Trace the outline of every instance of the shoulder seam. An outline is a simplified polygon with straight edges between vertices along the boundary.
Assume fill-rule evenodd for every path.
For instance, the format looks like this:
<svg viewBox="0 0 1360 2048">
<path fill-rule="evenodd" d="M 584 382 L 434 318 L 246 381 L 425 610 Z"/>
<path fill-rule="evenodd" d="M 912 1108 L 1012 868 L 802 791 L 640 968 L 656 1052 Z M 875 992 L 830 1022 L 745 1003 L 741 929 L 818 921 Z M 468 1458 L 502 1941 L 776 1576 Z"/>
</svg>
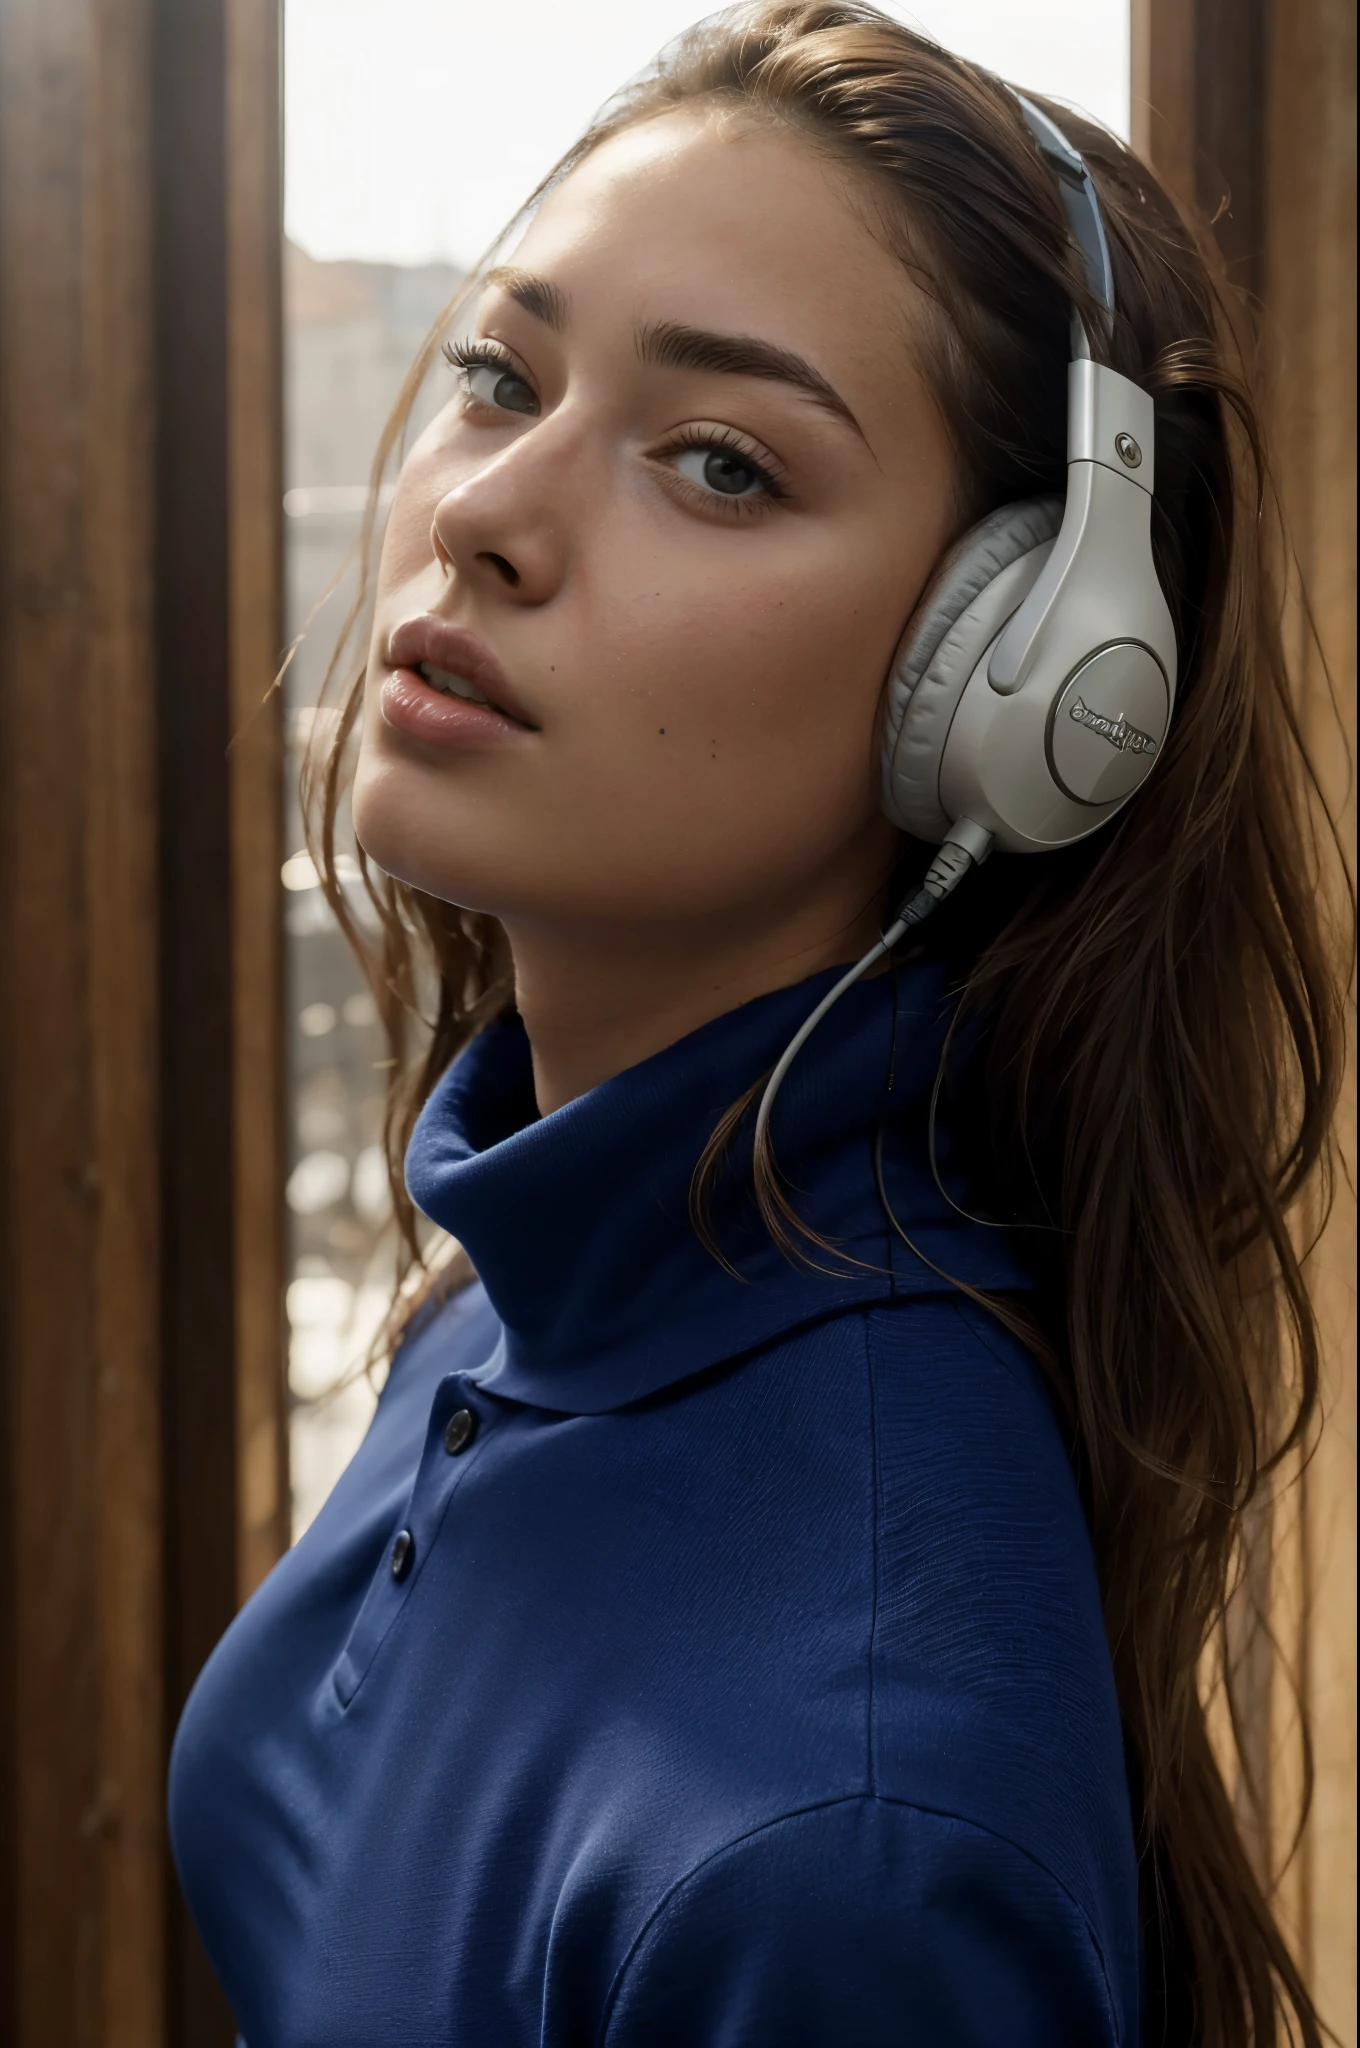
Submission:
<svg viewBox="0 0 1360 2048">
<path fill-rule="evenodd" d="M 953 1810 L 873 1793 L 851 1793 L 780 1813 L 709 1851 L 669 1885 L 645 1919 L 621 1961 L 608 1989 L 596 2037 L 597 2048 L 608 2048 L 608 2036 L 625 1979 L 652 1932 L 681 1893 L 708 1868 L 727 1855 L 793 1821 L 811 1814 L 830 1812 L 842 1807 L 869 1805 L 948 1820 L 1005 1845 L 1043 1873 L 1072 1905 L 1098 1963 L 1110 2032 L 1117 2043 L 1124 2042 L 1104 1952 L 1086 1909 L 1049 1865 L 1011 1837 Z"/>
<path fill-rule="evenodd" d="M 973 1304 L 951 1298 L 949 1306 L 964 1328 L 1011 1378 L 1028 1393 L 1033 1391 L 1032 1384 L 1025 1379 L 1017 1369 L 1015 1363 L 1004 1356 L 990 1336 L 982 1316 Z M 974 1308 L 972 1316 L 965 1312 L 966 1306 Z"/>
</svg>

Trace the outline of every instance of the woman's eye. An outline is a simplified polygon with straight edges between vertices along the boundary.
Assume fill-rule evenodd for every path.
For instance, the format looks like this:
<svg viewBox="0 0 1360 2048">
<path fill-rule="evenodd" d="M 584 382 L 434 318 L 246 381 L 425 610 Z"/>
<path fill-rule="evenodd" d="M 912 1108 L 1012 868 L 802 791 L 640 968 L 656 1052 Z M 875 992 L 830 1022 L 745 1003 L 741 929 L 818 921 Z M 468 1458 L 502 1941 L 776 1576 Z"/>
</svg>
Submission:
<svg viewBox="0 0 1360 2048">
<path fill-rule="evenodd" d="M 500 409 L 523 414 L 536 414 L 539 408 L 537 398 L 528 383 L 514 371 L 496 363 L 474 362 L 464 366 L 463 375 L 467 393 L 480 403 Z"/>
<path fill-rule="evenodd" d="M 689 481 L 726 498 L 743 498 L 768 490 L 767 481 L 760 469 L 733 449 L 720 446 L 684 448 L 674 459 L 674 467 Z"/>
</svg>

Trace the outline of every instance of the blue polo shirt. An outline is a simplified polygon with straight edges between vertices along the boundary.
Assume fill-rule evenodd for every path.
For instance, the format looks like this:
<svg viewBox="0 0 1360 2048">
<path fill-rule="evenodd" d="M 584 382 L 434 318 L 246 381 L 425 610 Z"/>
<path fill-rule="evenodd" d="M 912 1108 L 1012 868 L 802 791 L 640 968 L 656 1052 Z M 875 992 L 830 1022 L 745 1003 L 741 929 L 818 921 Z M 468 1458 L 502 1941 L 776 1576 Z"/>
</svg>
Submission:
<svg viewBox="0 0 1360 2048">
<path fill-rule="evenodd" d="M 797 1061 L 775 1112 L 775 1144 L 802 1213 L 835 1247 L 790 1264 L 754 1215 L 741 1146 L 713 1208 L 726 1266 L 702 1246 L 688 1213 L 695 1158 L 723 1112 L 774 1060 L 832 975 L 745 1005 L 543 1119 L 535 1113 L 527 1039 L 514 1016 L 490 1026 L 445 1075 L 422 1116 L 407 1163 L 412 1194 L 471 1253 L 480 1281 L 421 1318 L 398 1352 L 368 1435 L 318 1518 L 243 1610 L 207 1664 L 182 1718 L 172 1761 L 169 1821 L 183 1888 L 249 2048 L 1090 2048 L 1138 2041 L 1137 1874 L 1120 1727 L 1088 1535 L 1053 1410 L 1027 1354 L 934 1269 L 988 1288 L 1026 1285 L 1007 1236 L 960 1220 L 939 1197 L 925 1162 L 925 1110 L 947 1007 L 939 969 L 924 963 L 851 990 Z M 873 1135 L 882 1126 L 889 1197 L 922 1258 L 888 1229 L 874 1182 Z"/>
</svg>

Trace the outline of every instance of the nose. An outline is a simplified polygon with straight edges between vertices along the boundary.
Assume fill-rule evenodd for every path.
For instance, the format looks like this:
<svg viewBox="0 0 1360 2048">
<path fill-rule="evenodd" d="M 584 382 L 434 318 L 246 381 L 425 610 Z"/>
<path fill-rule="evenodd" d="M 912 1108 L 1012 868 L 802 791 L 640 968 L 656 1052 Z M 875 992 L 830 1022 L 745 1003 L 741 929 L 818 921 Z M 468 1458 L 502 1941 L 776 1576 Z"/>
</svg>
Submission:
<svg viewBox="0 0 1360 2048">
<path fill-rule="evenodd" d="M 567 569 L 565 536 L 570 529 L 560 497 L 569 480 L 562 450 L 553 446 L 552 422 L 543 422 L 441 496 L 433 513 L 431 541 L 435 557 L 446 574 L 485 592 L 527 607 L 547 603 L 560 588 Z"/>
</svg>

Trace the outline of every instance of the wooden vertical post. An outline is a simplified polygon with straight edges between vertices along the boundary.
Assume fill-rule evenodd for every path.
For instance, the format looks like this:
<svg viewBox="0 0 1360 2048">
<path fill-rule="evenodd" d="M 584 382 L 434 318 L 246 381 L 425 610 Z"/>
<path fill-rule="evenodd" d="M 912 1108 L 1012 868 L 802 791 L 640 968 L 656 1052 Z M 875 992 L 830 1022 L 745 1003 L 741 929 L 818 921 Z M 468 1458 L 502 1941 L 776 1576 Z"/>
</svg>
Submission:
<svg viewBox="0 0 1360 2048">
<path fill-rule="evenodd" d="M 1151 164 L 1175 195 L 1211 220 L 1234 282 L 1248 292 L 1259 293 L 1264 252 L 1265 94 L 1269 60 L 1269 0 L 1131 0 L 1131 137 L 1134 149 Z"/>
<path fill-rule="evenodd" d="M 235 2030 L 178 1901 L 167 1854 L 163 1793 L 169 1735 L 202 1659 L 283 1544 L 281 959 L 277 901 L 280 723 L 268 690 L 282 635 L 280 587 L 277 0 L 7 0 L 0 12 L 0 1510 L 0 2039 L 16 2048 L 227 2048 Z"/>
<path fill-rule="evenodd" d="M 1271 371 L 1275 460 L 1300 574 L 1288 620 L 1294 669 L 1300 679 L 1303 715 L 1328 800 L 1354 851 L 1356 723 L 1356 21 L 1350 0 L 1272 1 L 1269 75 L 1262 123 L 1268 175 L 1262 207 L 1264 340 Z M 1356 1522 L 1355 1064 L 1353 1039 L 1341 1134 L 1346 1159 L 1331 1220 L 1313 1261 L 1313 1286 L 1325 1338 L 1324 1428 L 1302 1480 L 1289 1575 L 1278 1589 L 1279 1635 L 1290 1645 L 1309 1708 L 1315 1744 L 1314 1810 L 1302 1850 L 1284 1878 L 1303 1954 L 1321 2011 L 1347 2048 L 1356 2044 Z M 1281 1741 L 1281 1765 L 1288 1769 L 1291 1749 Z"/>
<path fill-rule="evenodd" d="M 1276 472 L 1299 572 L 1287 619 L 1291 665 L 1299 684 L 1301 713 L 1329 803 L 1354 852 L 1356 715 L 1355 466 L 1355 11 L 1346 0 L 1133 0 L 1133 141 L 1180 198 L 1212 217 L 1234 279 L 1254 296 L 1268 391 Z M 1271 1773 L 1268 1856 L 1278 1877 L 1280 1905 L 1323 2016 L 1346 2048 L 1356 2045 L 1356 1727 L 1355 1092 L 1353 1048 L 1340 1133 L 1344 1156 L 1334 1211 L 1309 1270 L 1326 1346 L 1325 1421 L 1315 1455 L 1277 1506 L 1275 1570 L 1269 1596 L 1278 1655 L 1257 1683 L 1250 1742 Z M 1291 1860 L 1290 1821 L 1302 1779 L 1292 1705 L 1297 1691 L 1307 1707 L 1315 1745 L 1313 1818 Z"/>
<path fill-rule="evenodd" d="M 86 177 L 85 218 L 103 222 L 87 248 L 90 493 L 88 502 L 90 751 L 87 768 L 91 1055 L 100 1213 L 96 1270 L 98 1391 L 98 1588 L 101 1774 L 96 1812 L 101 1848 L 101 2042 L 112 2048 L 159 2047 L 165 2036 L 162 1782 L 165 1762 L 159 1651 L 163 1640 L 159 1191 L 155 1171 L 159 1135 L 156 858 L 155 713 L 147 678 L 154 665 L 151 430 L 154 424 L 151 294 L 153 256 L 149 200 L 149 12 L 144 0 L 129 1 L 98 24 L 96 81 L 100 105 Z"/>
<path fill-rule="evenodd" d="M 284 1458 L 282 1147 L 281 710 L 270 685 L 282 652 L 278 0 L 156 0 L 158 355 L 158 678 L 161 743 L 163 1000 L 176 1025 L 166 1040 L 162 1160 L 166 1250 L 167 1716 L 173 1726 L 195 1677 L 243 1597 L 257 1584 L 286 1543 L 287 1494 Z M 176 1894 L 171 1917 L 171 2039 L 186 2048 L 231 2042 L 231 2019 Z"/>
<path fill-rule="evenodd" d="M 4 1651 L 5 1965 L 0 2027 L 6 2041 L 155 2048 L 164 2040 L 158 1182 L 156 812 L 154 734 L 151 230 L 148 140 L 149 21 L 142 0 L 108 0 L 106 5 L 9 5 L 0 17 L 0 934 L 4 1411 Z"/>
</svg>

